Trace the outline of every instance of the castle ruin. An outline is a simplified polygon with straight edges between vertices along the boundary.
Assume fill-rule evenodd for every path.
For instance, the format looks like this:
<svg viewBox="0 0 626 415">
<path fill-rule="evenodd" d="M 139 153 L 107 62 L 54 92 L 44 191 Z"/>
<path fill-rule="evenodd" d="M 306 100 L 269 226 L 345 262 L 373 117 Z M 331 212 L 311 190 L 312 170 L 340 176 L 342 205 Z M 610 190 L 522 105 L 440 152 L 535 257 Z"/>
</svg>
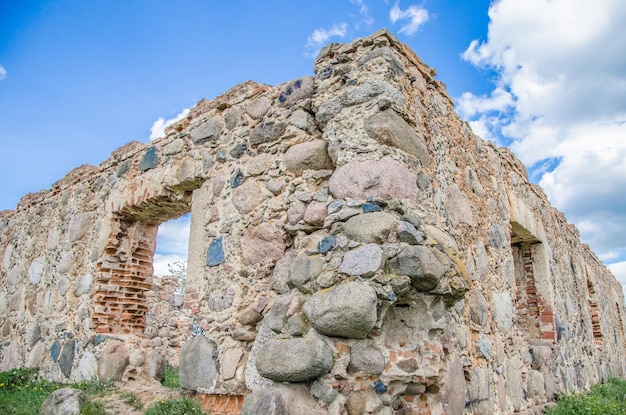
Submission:
<svg viewBox="0 0 626 415">
<path fill-rule="evenodd" d="M 161 138 L 146 144 L 132 142 L 113 152 L 100 166 L 79 166 L 48 190 L 24 196 L 14 211 L 0 212 L 0 370 L 38 366 L 47 378 L 58 381 L 129 379 L 157 376 L 164 360 L 180 365 L 181 385 L 224 412 L 248 414 L 491 414 L 536 413 L 560 394 L 584 390 L 611 377 L 626 375 L 623 289 L 557 209 L 551 207 L 542 189 L 529 182 L 525 166 L 508 150 L 483 141 L 454 113 L 454 104 L 433 70 L 385 30 L 350 43 L 325 46 L 314 64 L 315 74 L 274 87 L 246 81 L 211 101 L 203 100 Z M 158 225 L 191 212 L 187 284 L 184 296 L 173 295 L 172 282 L 153 278 L 152 265 Z"/>
</svg>

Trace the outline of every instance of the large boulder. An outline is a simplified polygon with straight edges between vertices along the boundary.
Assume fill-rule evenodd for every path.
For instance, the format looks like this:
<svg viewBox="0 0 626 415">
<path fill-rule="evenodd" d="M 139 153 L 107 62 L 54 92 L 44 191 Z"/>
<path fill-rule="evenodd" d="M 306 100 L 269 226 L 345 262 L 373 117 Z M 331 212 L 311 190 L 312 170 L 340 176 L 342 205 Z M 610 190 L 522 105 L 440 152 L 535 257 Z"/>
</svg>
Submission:
<svg viewBox="0 0 626 415">
<path fill-rule="evenodd" d="M 70 388 L 61 388 L 51 393 L 43 403 L 38 413 L 40 415 L 80 415 L 86 401 L 86 396 L 84 392 L 78 389 Z"/>
<path fill-rule="evenodd" d="M 398 275 L 405 275 L 411 277 L 411 283 L 418 291 L 429 291 L 435 288 L 441 279 L 451 266 L 451 262 L 447 256 L 441 252 L 425 246 L 409 246 L 404 249 L 389 261 L 389 268 L 390 272 Z"/>
<path fill-rule="evenodd" d="M 329 413 L 326 410 L 320 407 L 315 399 L 308 391 L 304 385 L 278 385 L 257 391 L 246 396 L 240 415 L 300 415 L 304 414 L 311 415 L 325 415 Z"/>
<path fill-rule="evenodd" d="M 333 164 L 327 152 L 327 142 L 323 140 L 315 140 L 291 146 L 286 152 L 284 158 L 284 162 L 286 169 L 300 175 L 306 169 L 314 170 L 333 169 Z"/>
<path fill-rule="evenodd" d="M 369 284 L 358 282 L 349 282 L 327 289 L 321 290 L 313 294 L 302 307 L 306 316 L 316 330 L 325 335 L 337 337 L 356 338 L 365 338 L 377 321 L 377 296 L 375 291 Z"/>
<path fill-rule="evenodd" d="M 124 372 L 129 363 L 129 353 L 122 342 L 115 342 L 106 346 L 100 355 L 98 362 L 98 377 L 101 382 L 116 381 L 121 380 Z"/>
<path fill-rule="evenodd" d="M 179 361 L 179 370 L 180 384 L 183 389 L 205 392 L 209 392 L 214 388 L 217 378 L 218 370 L 214 355 L 216 348 L 216 344 L 202 335 L 198 335 L 187 342 L 181 347 Z"/>
<path fill-rule="evenodd" d="M 372 212 L 351 217 L 344 225 L 344 232 L 349 238 L 359 242 L 380 244 L 386 242 L 391 232 L 395 230 L 398 220 L 391 214 L 384 212 Z"/>
<path fill-rule="evenodd" d="M 413 128 L 400 116 L 393 109 L 389 109 L 373 115 L 366 120 L 365 125 L 365 129 L 369 136 L 381 144 L 396 147 L 416 157 L 425 167 L 429 162 L 429 154 L 426 146 Z"/>
<path fill-rule="evenodd" d="M 334 362 L 332 350 L 325 341 L 316 334 L 312 332 L 303 337 L 284 339 L 274 339 L 269 341 L 260 348 L 256 356 L 256 366 L 258 371 L 262 376 L 277 382 L 302 382 L 313 380 L 330 372 Z"/>
<path fill-rule="evenodd" d="M 404 165 L 397 161 L 388 157 L 378 160 L 371 160 L 350 162 L 337 168 L 329 180 L 329 190 L 336 199 L 342 199 L 347 197 L 355 199 L 365 199 L 369 197 L 387 199 L 414 199 L 418 193 L 415 175 L 408 170 Z"/>
</svg>

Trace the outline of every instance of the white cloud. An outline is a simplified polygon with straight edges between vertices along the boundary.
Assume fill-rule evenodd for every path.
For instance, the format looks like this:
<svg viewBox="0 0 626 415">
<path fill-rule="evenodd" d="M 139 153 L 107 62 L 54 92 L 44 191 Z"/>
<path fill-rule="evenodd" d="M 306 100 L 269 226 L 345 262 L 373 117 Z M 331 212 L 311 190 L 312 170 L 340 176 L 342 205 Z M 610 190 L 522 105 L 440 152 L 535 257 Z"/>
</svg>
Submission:
<svg viewBox="0 0 626 415">
<path fill-rule="evenodd" d="M 350 2 L 358 7 L 359 7 L 359 13 L 365 16 L 367 16 L 369 11 L 368 7 L 364 4 L 363 0 L 350 0 Z"/>
<path fill-rule="evenodd" d="M 187 116 L 190 110 L 189 108 L 185 108 L 184 110 L 179 113 L 176 117 L 166 120 L 161 117 L 156 121 L 155 121 L 150 129 L 150 140 L 154 140 L 161 137 L 165 136 L 165 129 L 176 122 Z"/>
<path fill-rule="evenodd" d="M 185 257 L 177 255 L 167 255 L 155 254 L 153 260 L 153 275 L 159 277 L 168 276 L 172 274 L 169 270 L 171 265 L 178 261 L 186 262 L 187 258 L 185 255 Z"/>
<path fill-rule="evenodd" d="M 400 20 L 402 21 L 409 20 L 409 22 L 401 26 L 398 32 L 410 36 L 417 32 L 417 31 L 421 25 L 428 21 L 429 17 L 427 10 L 417 5 L 411 5 L 404 11 L 400 9 L 397 2 L 396 2 L 390 11 L 389 17 L 393 24 Z"/>
<path fill-rule="evenodd" d="M 622 30 L 626 17 L 626 3 L 621 0 L 600 0 L 593 2 L 582 0 L 500 0 L 493 3 L 489 10 L 490 21 L 487 40 L 483 42 L 473 41 L 461 57 L 478 67 L 494 69 L 497 74 L 494 90 L 484 97 L 466 93 L 457 99 L 460 114 L 483 134 L 503 138 L 530 169 L 532 176 L 537 178 L 555 206 L 564 211 L 569 219 L 579 227 L 582 238 L 602 257 L 626 255 L 626 241 L 622 237 L 626 230 L 626 139 L 626 46 L 626 31 Z"/>
<path fill-rule="evenodd" d="M 187 257 L 190 229 L 190 214 L 186 214 L 176 219 L 165 222 L 160 224 L 157 233 L 157 238 L 156 253 L 164 255 L 175 255 Z"/>
<path fill-rule="evenodd" d="M 3 65 L 0 65 L 0 81 L 4 80 L 7 76 L 7 71 Z"/>
<path fill-rule="evenodd" d="M 319 28 L 314 30 L 308 38 L 306 46 L 307 52 L 304 54 L 312 58 L 316 57 L 323 46 L 328 43 L 331 38 L 336 37 L 344 38 L 347 33 L 347 23 L 341 23 L 332 26 L 330 29 Z"/>
<path fill-rule="evenodd" d="M 623 292 L 624 292 L 626 296 L 626 261 L 618 262 L 607 266 L 616 278 L 622 285 Z"/>
</svg>

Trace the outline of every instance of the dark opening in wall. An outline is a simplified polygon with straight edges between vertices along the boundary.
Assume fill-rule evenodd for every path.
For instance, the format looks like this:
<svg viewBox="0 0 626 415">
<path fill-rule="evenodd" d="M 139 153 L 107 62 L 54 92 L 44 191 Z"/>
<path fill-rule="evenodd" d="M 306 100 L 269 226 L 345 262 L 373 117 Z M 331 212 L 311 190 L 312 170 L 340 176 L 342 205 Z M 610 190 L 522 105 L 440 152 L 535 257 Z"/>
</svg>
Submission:
<svg viewBox="0 0 626 415">
<path fill-rule="evenodd" d="M 555 321 L 553 309 L 549 294 L 549 279 L 547 266 L 540 266 L 545 260 L 545 252 L 542 242 L 517 222 L 512 222 L 511 245 L 514 260 L 516 291 L 517 324 L 530 339 L 542 339 L 556 341 Z"/>
<path fill-rule="evenodd" d="M 99 333 L 132 333 L 143 335 L 146 327 L 145 315 L 148 310 L 146 303 L 146 292 L 152 288 L 153 265 L 158 227 L 162 223 L 190 212 L 191 193 L 182 197 L 173 199 L 162 197 L 147 200 L 139 206 L 125 208 L 111 220 L 111 231 L 102 261 L 96 265 L 96 287 L 93 297 L 92 327 Z"/>
</svg>

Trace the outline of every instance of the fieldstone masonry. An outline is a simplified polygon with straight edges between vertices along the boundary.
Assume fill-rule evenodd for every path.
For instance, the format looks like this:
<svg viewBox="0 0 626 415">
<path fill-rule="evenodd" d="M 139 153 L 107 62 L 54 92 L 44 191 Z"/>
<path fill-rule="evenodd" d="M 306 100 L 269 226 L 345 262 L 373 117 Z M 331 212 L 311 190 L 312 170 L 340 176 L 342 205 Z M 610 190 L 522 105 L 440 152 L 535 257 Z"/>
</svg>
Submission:
<svg viewBox="0 0 626 415">
<path fill-rule="evenodd" d="M 609 377 L 626 375 L 624 301 L 621 286 L 585 244 L 580 244 L 578 231 L 549 203 L 541 188 L 529 182 L 524 166 L 508 150 L 483 141 L 454 112 L 454 105 L 434 71 L 385 30 L 345 45 L 333 44 L 322 49 L 312 75 L 275 87 L 245 81 L 212 101 L 201 100 L 188 116 L 166 130 L 166 136 L 144 145 L 135 141 L 113 152 L 100 166 L 80 166 L 47 190 L 23 197 L 14 211 L 0 212 L 0 370 L 28 366 L 40 367 L 48 378 L 63 381 L 97 377 L 122 380 L 146 376 L 159 378 L 164 360 L 180 365 L 182 386 L 203 394 L 203 401 L 230 413 L 313 414 L 488 414 L 537 413 L 559 393 L 585 390 Z M 173 284 L 152 278 L 152 261 L 158 224 L 191 211 L 187 286 L 184 296 L 175 294 Z"/>
</svg>

